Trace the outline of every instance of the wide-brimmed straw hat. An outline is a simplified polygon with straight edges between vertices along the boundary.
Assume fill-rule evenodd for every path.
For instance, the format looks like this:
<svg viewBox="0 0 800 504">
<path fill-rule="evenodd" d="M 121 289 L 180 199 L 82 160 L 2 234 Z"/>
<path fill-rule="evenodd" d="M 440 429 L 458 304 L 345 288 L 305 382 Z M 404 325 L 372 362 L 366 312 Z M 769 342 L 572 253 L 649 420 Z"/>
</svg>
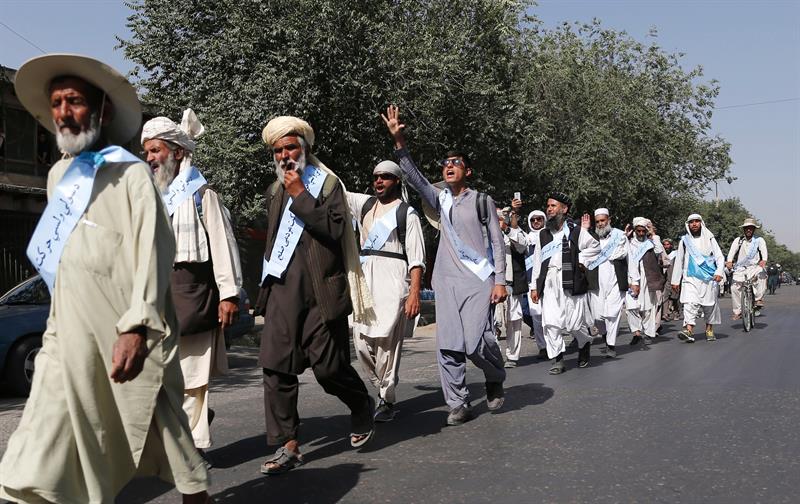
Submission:
<svg viewBox="0 0 800 504">
<path fill-rule="evenodd" d="M 118 144 L 127 143 L 138 131 L 141 124 L 141 105 L 134 88 L 123 75 L 108 65 L 89 57 L 72 54 L 48 54 L 27 60 L 18 70 L 15 79 L 15 92 L 20 102 L 39 122 L 44 127 L 52 133 L 56 133 L 51 111 L 49 86 L 54 78 L 62 76 L 73 76 L 87 81 L 105 93 L 114 106 L 114 114 L 109 124 L 102 126 L 109 141 Z"/>
<path fill-rule="evenodd" d="M 760 229 L 760 227 L 757 223 L 755 219 L 751 218 L 746 218 L 743 224 L 739 227 L 743 228 L 748 227 L 753 227 L 757 229 Z"/>
<path fill-rule="evenodd" d="M 424 198 L 421 198 L 422 203 L 422 207 L 423 213 L 427 220 L 435 229 L 439 230 L 441 226 L 440 217 L 439 213 L 432 207 L 428 204 Z M 432 185 L 440 189 L 443 189 L 447 187 L 446 182 L 441 181 Z"/>
</svg>

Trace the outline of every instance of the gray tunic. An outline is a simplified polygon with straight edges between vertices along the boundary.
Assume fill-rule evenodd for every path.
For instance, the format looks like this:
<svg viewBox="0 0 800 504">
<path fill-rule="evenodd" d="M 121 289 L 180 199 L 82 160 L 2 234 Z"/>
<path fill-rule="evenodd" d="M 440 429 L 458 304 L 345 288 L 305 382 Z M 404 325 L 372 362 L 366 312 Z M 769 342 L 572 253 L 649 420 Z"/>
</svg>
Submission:
<svg viewBox="0 0 800 504">
<path fill-rule="evenodd" d="M 491 247 L 491 256 L 489 260 L 493 262 L 495 273 L 482 281 L 461 262 L 447 237 L 440 237 L 432 280 L 436 295 L 437 341 L 439 350 L 452 350 L 472 354 L 487 331 L 491 331 L 491 308 L 490 303 L 491 291 L 494 285 L 505 285 L 505 248 L 503 238 L 496 215 L 495 201 L 488 197 L 488 229 Z M 475 250 L 481 252 L 485 250 L 484 233 L 476 209 L 477 190 L 467 189 L 454 198 L 451 219 L 455 230 L 461 240 Z M 400 166 L 407 181 L 433 209 L 439 210 L 438 194 L 441 190 L 430 183 L 417 168 L 406 149 L 396 150 Z M 441 233 L 446 233 L 443 225 Z"/>
</svg>

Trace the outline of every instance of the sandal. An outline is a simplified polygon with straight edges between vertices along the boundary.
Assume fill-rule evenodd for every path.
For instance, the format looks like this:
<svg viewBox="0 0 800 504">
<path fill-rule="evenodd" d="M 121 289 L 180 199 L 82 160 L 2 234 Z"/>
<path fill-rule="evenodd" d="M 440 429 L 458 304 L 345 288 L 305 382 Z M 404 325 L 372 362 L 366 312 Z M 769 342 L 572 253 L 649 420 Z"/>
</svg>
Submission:
<svg viewBox="0 0 800 504">
<path fill-rule="evenodd" d="M 273 457 L 267 460 L 261 465 L 260 472 L 266 475 L 272 475 L 281 474 L 286 472 L 293 468 L 303 464 L 303 458 L 302 454 L 293 452 L 284 447 L 280 447 L 275 453 Z"/>
<path fill-rule="evenodd" d="M 350 442 L 352 447 L 358 448 L 364 445 L 371 440 L 374 436 L 374 428 L 366 433 L 350 433 Z"/>
</svg>

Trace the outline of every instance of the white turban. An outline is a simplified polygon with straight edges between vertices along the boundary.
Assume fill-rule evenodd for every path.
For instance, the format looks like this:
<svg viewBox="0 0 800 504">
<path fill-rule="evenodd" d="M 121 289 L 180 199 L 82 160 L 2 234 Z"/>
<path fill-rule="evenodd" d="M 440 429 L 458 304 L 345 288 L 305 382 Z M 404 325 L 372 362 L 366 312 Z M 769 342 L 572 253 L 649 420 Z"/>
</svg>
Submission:
<svg viewBox="0 0 800 504">
<path fill-rule="evenodd" d="M 687 218 L 685 226 L 688 236 L 692 236 L 689 226 L 689 221 L 698 220 L 701 222 L 701 229 L 699 239 L 696 244 L 701 253 L 710 254 L 713 252 L 713 243 L 714 235 L 706 226 L 703 219 L 700 214 L 693 213 Z"/>
<path fill-rule="evenodd" d="M 651 221 L 649 219 L 642 217 L 636 217 L 635 219 L 634 217 L 632 224 L 634 228 L 639 227 L 645 227 L 645 228 L 651 225 Z"/>
<path fill-rule="evenodd" d="M 403 178 L 403 174 L 399 165 L 393 161 L 389 160 L 384 160 L 377 164 L 373 170 L 373 174 L 385 173 L 390 174 L 396 177 L 400 180 L 401 188 L 401 199 L 407 203 L 409 199 L 408 194 Z"/>
<path fill-rule="evenodd" d="M 345 232 L 341 243 L 343 256 L 348 279 L 349 289 L 353 310 L 353 318 L 355 322 L 368 325 L 376 320 L 373 300 L 368 288 L 360 263 L 360 248 L 356 241 L 355 233 Z M 278 139 L 291 135 L 297 135 L 303 137 L 310 150 L 313 146 L 315 138 L 314 131 L 307 121 L 291 116 L 279 116 L 269 121 L 262 131 L 262 138 L 266 145 L 271 147 Z M 307 156 L 307 161 L 339 181 L 343 194 L 347 195 L 347 190 L 337 175 L 315 156 L 309 152 Z M 345 201 L 345 222 L 355 222 L 348 206 Z"/>
<path fill-rule="evenodd" d="M 527 223 L 530 229 L 533 231 L 533 229 L 531 225 L 531 220 L 535 217 L 541 217 L 546 220 L 546 217 L 545 213 L 540 210 L 535 210 L 533 211 L 532 211 L 528 214 Z"/>
<path fill-rule="evenodd" d="M 141 142 L 142 146 L 147 140 L 156 139 L 163 140 L 177 145 L 192 153 L 196 147 L 195 139 L 199 138 L 205 131 L 204 127 L 200 122 L 191 108 L 184 111 L 180 126 L 167 117 L 157 117 L 146 122 L 142 128 Z"/>
<path fill-rule="evenodd" d="M 596 217 L 602 215 L 610 216 L 609 210 L 606 208 L 599 208 L 595 210 L 594 215 Z"/>
</svg>

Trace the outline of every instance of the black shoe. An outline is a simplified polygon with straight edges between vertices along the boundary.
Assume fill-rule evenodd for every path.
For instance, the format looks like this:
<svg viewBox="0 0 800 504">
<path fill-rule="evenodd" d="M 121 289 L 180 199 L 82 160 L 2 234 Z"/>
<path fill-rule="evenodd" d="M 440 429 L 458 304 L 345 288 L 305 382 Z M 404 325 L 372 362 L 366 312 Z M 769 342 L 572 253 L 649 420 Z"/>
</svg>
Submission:
<svg viewBox="0 0 800 504">
<path fill-rule="evenodd" d="M 617 353 L 614 347 L 613 346 L 609 346 L 605 354 L 605 357 L 609 359 L 616 359 L 617 357 Z"/>
<path fill-rule="evenodd" d="M 637 335 L 634 335 L 634 336 L 629 344 L 631 346 L 636 346 L 642 342 L 642 340 L 641 336 Z"/>
<path fill-rule="evenodd" d="M 540 349 L 538 355 L 538 359 L 541 360 L 548 360 L 548 356 L 547 351 L 546 349 Z"/>
<path fill-rule="evenodd" d="M 649 346 L 653 342 L 654 338 L 645 335 L 642 339 L 643 346 Z"/>
<path fill-rule="evenodd" d="M 587 342 L 579 351 L 578 368 L 586 368 L 589 364 L 590 356 L 591 342 Z"/>
<path fill-rule="evenodd" d="M 447 418 L 447 425 L 452 426 L 456 426 L 461 425 L 466 422 L 472 419 L 472 414 L 471 407 L 467 404 L 466 404 L 451 410 Z"/>
<path fill-rule="evenodd" d="M 208 411 L 208 421 L 209 427 L 213 421 L 215 417 L 215 412 L 213 409 L 209 408 Z"/>
<path fill-rule="evenodd" d="M 380 400 L 379 406 L 376 408 L 374 416 L 374 421 L 382 423 L 391 421 L 395 416 L 395 410 L 392 403 L 385 402 L 382 398 Z"/>
</svg>

